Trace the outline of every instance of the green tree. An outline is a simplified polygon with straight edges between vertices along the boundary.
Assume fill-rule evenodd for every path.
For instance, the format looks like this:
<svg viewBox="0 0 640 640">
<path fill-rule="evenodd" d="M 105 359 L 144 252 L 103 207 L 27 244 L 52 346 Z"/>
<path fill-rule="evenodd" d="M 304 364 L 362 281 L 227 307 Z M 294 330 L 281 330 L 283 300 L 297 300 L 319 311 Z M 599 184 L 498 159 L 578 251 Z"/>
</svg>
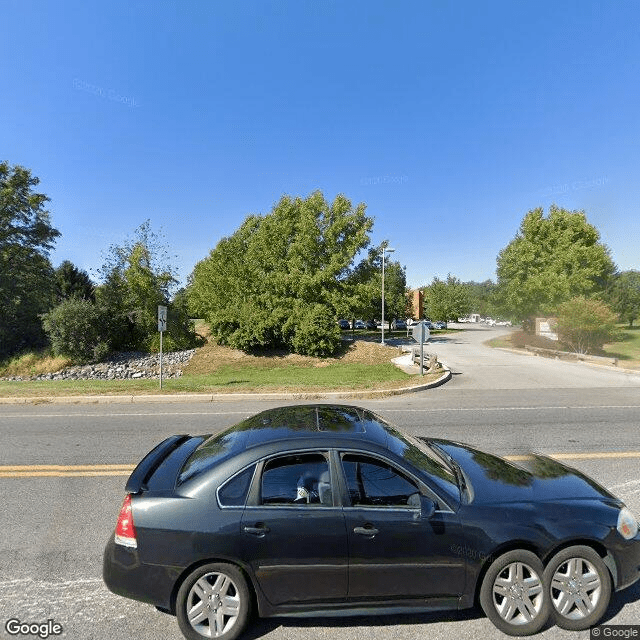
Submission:
<svg viewBox="0 0 640 640">
<path fill-rule="evenodd" d="M 113 350 L 153 350 L 158 348 L 159 340 L 157 334 L 157 305 L 168 306 L 167 348 L 187 348 L 195 344 L 196 336 L 183 308 L 172 308 L 170 301 L 171 292 L 177 282 L 168 256 L 168 252 L 160 235 L 151 229 L 150 221 L 148 220 L 135 230 L 133 237 L 120 246 L 115 245 L 110 248 L 104 265 L 99 269 L 104 282 L 96 291 L 96 302 L 101 311 L 113 319 L 113 329 L 110 336 L 110 344 Z"/>
<path fill-rule="evenodd" d="M 539 314 L 547 315 L 553 313 L 559 304 L 577 296 L 591 296 L 603 291 L 616 269 L 608 249 L 601 241 L 597 228 L 588 223 L 584 211 L 567 211 L 552 204 L 546 218 L 542 208 L 531 210 L 524 218 L 516 237 L 499 253 L 497 261 L 498 292 L 503 312 L 515 315 L 522 319 Z"/>
<path fill-rule="evenodd" d="M 385 266 L 385 319 L 391 320 L 395 319 L 406 319 L 410 314 L 408 308 L 406 276 L 406 267 L 401 266 L 400 262 L 396 261 L 389 261 Z"/>
<path fill-rule="evenodd" d="M 46 203 L 50 200 L 47 196 L 34 190 L 40 179 L 31 175 L 29 170 L 20 166 L 11 166 L 6 162 L 0 162 L 0 358 L 5 357 L 22 349 L 41 346 L 46 340 L 39 315 L 50 309 L 54 301 L 54 279 L 49 254 L 60 232 L 51 225 Z"/>
<path fill-rule="evenodd" d="M 82 363 L 100 359 L 109 352 L 109 324 L 108 320 L 95 303 L 89 300 L 72 296 L 63 301 L 49 312 L 43 315 L 43 324 L 53 350 L 57 354 L 69 357 L 75 362 Z"/>
<path fill-rule="evenodd" d="M 208 321 L 214 337 L 220 342 L 246 351 L 277 347 L 312 355 L 327 355 L 334 352 L 339 344 L 339 331 L 335 319 L 347 310 L 345 300 L 355 299 L 358 291 L 353 264 L 356 255 L 367 247 L 373 221 L 365 215 L 364 203 L 353 208 L 348 199 L 339 194 L 330 205 L 320 192 L 315 192 L 305 199 L 283 196 L 267 216 L 250 215 L 233 235 L 222 239 L 206 259 L 197 264 L 189 279 L 188 294 L 191 313 Z"/>
<path fill-rule="evenodd" d="M 458 279 L 449 273 L 445 282 L 435 277 L 430 285 L 424 289 L 424 303 L 425 313 L 433 320 L 456 321 L 458 317 L 468 314 L 471 310 L 468 287 Z"/>
<path fill-rule="evenodd" d="M 496 303 L 496 293 L 497 285 L 489 279 L 482 282 L 469 281 L 464 283 L 467 288 L 470 307 L 470 312 L 479 314 L 484 317 L 499 315 Z"/>
<path fill-rule="evenodd" d="M 577 353 L 596 353 L 600 351 L 603 345 L 614 340 L 617 336 L 616 323 L 617 318 L 615 312 L 605 303 L 596 299 L 589 299 L 579 296 L 559 305 L 558 309 L 556 329 L 560 340 L 571 347 Z"/>
<path fill-rule="evenodd" d="M 349 292 L 342 300 L 341 308 L 336 311 L 339 316 L 351 319 L 360 318 L 373 320 L 381 317 L 382 273 L 382 249 L 387 246 L 389 242 L 385 241 L 378 246 L 370 248 L 367 257 L 360 261 L 349 276 Z M 388 254 L 385 258 L 385 321 L 390 321 L 394 318 L 403 318 L 411 315 L 407 308 L 406 288 L 406 268 L 397 261 L 389 260 Z"/>
<path fill-rule="evenodd" d="M 88 274 L 84 271 L 76 267 L 72 262 L 65 260 L 61 264 L 55 271 L 56 296 L 59 303 L 70 298 L 76 298 L 95 301 L 95 287 Z"/>
<path fill-rule="evenodd" d="M 633 323 L 640 315 L 640 271 L 630 270 L 616 275 L 606 297 L 614 310 L 619 316 L 621 320 L 629 323 L 629 328 L 633 327 Z"/>
</svg>

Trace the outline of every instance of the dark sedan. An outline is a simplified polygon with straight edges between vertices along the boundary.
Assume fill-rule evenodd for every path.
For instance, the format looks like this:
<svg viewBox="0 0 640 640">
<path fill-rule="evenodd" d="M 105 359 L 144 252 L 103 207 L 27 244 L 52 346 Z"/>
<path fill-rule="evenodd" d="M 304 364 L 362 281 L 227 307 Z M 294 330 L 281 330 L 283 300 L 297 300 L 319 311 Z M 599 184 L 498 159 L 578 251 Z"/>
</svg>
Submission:
<svg viewBox="0 0 640 640">
<path fill-rule="evenodd" d="M 640 578 L 640 538 L 637 521 L 622 502 L 590 478 L 550 458 L 531 454 L 516 464 L 457 442 L 411 437 L 367 410 L 349 406 L 303 405 L 266 410 L 214 436 L 174 436 L 161 443 L 140 462 L 126 484 L 126 494 L 115 529 L 105 548 L 103 577 L 110 590 L 174 614 L 185 637 L 195 640 L 212 637 L 235 638 L 244 630 L 255 605 L 260 616 L 308 613 L 461 609 L 479 604 L 498 629 L 515 636 L 536 633 L 550 618 L 565 629 L 585 629 L 597 623 L 607 608 L 612 591 L 628 587 Z"/>
</svg>

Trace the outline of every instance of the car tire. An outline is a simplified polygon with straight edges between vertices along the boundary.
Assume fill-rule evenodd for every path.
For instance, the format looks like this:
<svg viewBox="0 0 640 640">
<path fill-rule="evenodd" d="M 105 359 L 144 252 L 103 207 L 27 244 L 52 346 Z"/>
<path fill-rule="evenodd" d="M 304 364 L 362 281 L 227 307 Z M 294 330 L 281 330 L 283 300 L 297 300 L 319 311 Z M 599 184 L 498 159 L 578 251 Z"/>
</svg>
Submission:
<svg viewBox="0 0 640 640">
<path fill-rule="evenodd" d="M 537 632 L 547 623 L 550 613 L 549 597 L 543 581 L 544 568 L 538 557 L 532 552 L 525 550 L 514 550 L 499 557 L 491 564 L 484 577 L 480 592 L 480 603 L 486 615 L 497 628 L 508 635 L 517 636 L 531 635 Z"/>
<path fill-rule="evenodd" d="M 251 610 L 251 595 L 243 574 L 237 567 L 224 563 L 211 563 L 197 568 L 183 582 L 178 592 L 176 600 L 176 615 L 180 629 L 187 640 L 201 640 L 205 638 L 219 638 L 223 640 L 233 640 L 239 636 L 247 626 Z"/>
<path fill-rule="evenodd" d="M 556 624 L 562 628 L 575 631 L 584 630 L 596 625 L 605 613 L 610 601 L 612 586 L 609 570 L 600 556 L 593 548 L 583 545 L 566 548 L 555 555 L 547 565 L 544 574 L 544 580 L 548 590 L 552 617 Z"/>
</svg>

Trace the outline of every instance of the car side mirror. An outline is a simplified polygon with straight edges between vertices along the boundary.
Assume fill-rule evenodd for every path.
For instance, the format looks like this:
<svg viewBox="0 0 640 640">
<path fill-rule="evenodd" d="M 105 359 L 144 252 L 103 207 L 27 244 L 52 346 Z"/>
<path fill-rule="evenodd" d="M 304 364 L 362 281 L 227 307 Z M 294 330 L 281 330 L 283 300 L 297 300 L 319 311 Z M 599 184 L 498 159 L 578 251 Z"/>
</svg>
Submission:
<svg viewBox="0 0 640 640">
<path fill-rule="evenodd" d="M 421 518 L 426 521 L 432 517 L 436 510 L 436 504 L 433 500 L 426 496 L 420 494 Z"/>
</svg>

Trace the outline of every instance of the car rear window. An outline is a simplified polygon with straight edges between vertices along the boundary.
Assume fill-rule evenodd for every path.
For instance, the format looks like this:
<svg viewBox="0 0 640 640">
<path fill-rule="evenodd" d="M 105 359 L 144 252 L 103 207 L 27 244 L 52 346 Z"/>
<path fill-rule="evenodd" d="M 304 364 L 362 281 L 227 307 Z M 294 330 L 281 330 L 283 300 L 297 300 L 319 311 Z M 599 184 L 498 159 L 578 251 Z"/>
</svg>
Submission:
<svg viewBox="0 0 640 640">
<path fill-rule="evenodd" d="M 181 484 L 190 479 L 215 466 L 233 455 L 244 447 L 247 434 L 243 431 L 228 430 L 211 437 L 201 444 L 186 461 L 178 478 L 178 484 Z"/>
</svg>

